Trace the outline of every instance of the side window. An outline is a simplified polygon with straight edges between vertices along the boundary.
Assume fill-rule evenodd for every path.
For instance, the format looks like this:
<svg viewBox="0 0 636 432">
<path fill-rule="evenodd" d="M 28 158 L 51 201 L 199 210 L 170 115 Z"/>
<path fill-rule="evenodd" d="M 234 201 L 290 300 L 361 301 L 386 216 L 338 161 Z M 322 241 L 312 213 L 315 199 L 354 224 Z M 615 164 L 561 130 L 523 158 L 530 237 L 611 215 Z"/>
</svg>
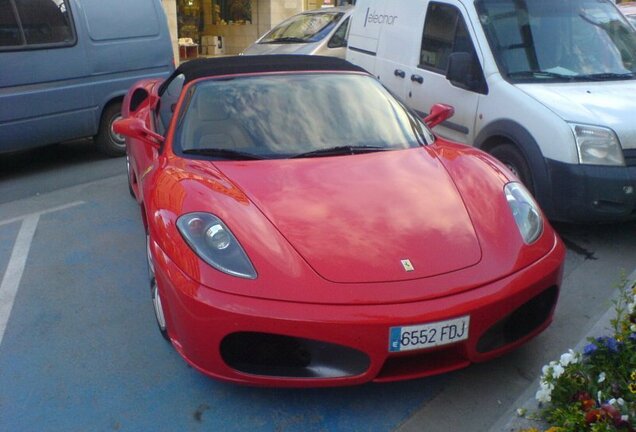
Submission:
<svg viewBox="0 0 636 432">
<path fill-rule="evenodd" d="M 0 0 L 0 48 L 11 46 L 18 46 L 23 44 L 20 30 L 12 3 L 8 0 Z"/>
<path fill-rule="evenodd" d="M 419 66 L 427 69 L 431 69 L 440 73 L 445 74 L 448 66 L 449 57 L 451 53 L 460 52 L 465 52 L 475 56 L 475 49 L 463 17 L 457 8 L 451 5 L 432 2 L 429 6 L 426 18 L 423 35 L 421 49 L 420 62 Z"/>
<path fill-rule="evenodd" d="M 350 20 L 349 16 L 340 26 L 333 35 L 328 43 L 328 48 L 339 48 L 347 46 L 347 34 Z"/>
<path fill-rule="evenodd" d="M 67 0 L 0 0 L 0 48 L 27 48 L 45 45 L 63 46 L 73 44 L 75 40 Z M 17 11 L 19 20 L 15 15 Z"/>
<path fill-rule="evenodd" d="M 164 135 L 171 121 L 176 105 L 181 93 L 185 79 L 184 75 L 177 75 L 166 88 L 164 92 L 161 96 L 158 108 L 158 111 L 155 116 L 156 120 L 157 131 L 163 135 Z"/>
</svg>

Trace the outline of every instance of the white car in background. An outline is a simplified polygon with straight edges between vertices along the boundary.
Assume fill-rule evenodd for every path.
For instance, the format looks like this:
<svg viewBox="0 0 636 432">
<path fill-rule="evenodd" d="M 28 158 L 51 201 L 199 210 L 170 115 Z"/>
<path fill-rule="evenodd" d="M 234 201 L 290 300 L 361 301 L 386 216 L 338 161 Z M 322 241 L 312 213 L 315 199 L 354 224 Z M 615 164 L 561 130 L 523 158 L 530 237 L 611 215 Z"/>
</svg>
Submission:
<svg viewBox="0 0 636 432">
<path fill-rule="evenodd" d="M 350 18 L 353 8 L 349 6 L 325 8 L 305 12 L 295 15 L 279 24 L 243 51 L 242 55 L 285 54 L 298 54 L 321 55 L 345 58 L 347 42 L 347 34 Z"/>
</svg>

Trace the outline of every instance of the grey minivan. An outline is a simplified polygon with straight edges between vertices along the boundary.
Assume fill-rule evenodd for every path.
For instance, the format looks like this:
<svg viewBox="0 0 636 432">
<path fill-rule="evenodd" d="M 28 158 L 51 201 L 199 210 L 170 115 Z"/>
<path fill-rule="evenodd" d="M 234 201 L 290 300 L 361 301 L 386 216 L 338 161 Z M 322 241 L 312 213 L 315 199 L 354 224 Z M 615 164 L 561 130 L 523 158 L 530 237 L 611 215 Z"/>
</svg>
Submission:
<svg viewBox="0 0 636 432">
<path fill-rule="evenodd" d="M 279 24 L 243 51 L 243 55 L 284 54 L 306 54 L 331 56 L 344 58 L 346 53 L 348 26 L 353 8 L 348 6 L 318 9 L 297 14 Z"/>
<path fill-rule="evenodd" d="M 129 87 L 139 79 L 169 75 L 174 68 L 174 58 L 166 16 L 160 0 L 0 0 L 0 153 L 36 147 L 71 139 L 94 136 L 98 148 L 108 155 L 116 156 L 125 154 L 124 139 L 113 132 L 112 123 L 120 117 L 121 103 Z"/>
</svg>

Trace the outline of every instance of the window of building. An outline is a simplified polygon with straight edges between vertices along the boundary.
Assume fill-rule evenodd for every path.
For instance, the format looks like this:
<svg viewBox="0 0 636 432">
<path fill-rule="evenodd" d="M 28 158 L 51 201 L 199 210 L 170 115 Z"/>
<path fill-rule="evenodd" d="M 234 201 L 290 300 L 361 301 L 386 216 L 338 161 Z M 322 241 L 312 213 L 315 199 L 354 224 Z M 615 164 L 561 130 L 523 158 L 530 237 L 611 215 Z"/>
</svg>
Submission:
<svg viewBox="0 0 636 432">
<path fill-rule="evenodd" d="M 224 24 L 228 23 L 241 24 L 252 23 L 252 15 L 251 0 L 212 0 L 212 10 L 213 16 L 212 20 L 214 24 Z"/>
</svg>

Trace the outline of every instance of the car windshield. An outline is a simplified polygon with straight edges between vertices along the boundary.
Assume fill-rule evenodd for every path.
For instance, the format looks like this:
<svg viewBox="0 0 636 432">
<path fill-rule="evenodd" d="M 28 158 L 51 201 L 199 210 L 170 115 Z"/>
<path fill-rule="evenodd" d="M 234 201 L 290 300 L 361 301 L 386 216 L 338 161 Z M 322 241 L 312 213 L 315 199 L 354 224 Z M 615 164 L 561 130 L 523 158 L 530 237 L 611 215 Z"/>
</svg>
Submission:
<svg viewBox="0 0 636 432">
<path fill-rule="evenodd" d="M 636 70 L 636 31 L 618 10 L 611 0 L 477 0 L 475 4 L 478 12 L 480 21 L 502 74 L 512 82 L 575 81 L 634 79 Z"/>
<path fill-rule="evenodd" d="M 375 80 L 369 76 L 353 73 L 297 73 L 265 75 L 202 81 L 195 86 L 188 105 L 175 134 L 174 149 L 177 154 L 238 159 L 262 159 L 323 156 L 411 148 L 433 141 L 429 130 Z"/>
<path fill-rule="evenodd" d="M 324 38 L 337 24 L 343 15 L 343 12 L 325 12 L 323 13 L 313 13 L 297 15 L 285 21 L 274 28 L 261 39 L 258 43 L 303 43 L 316 42 Z"/>
</svg>

